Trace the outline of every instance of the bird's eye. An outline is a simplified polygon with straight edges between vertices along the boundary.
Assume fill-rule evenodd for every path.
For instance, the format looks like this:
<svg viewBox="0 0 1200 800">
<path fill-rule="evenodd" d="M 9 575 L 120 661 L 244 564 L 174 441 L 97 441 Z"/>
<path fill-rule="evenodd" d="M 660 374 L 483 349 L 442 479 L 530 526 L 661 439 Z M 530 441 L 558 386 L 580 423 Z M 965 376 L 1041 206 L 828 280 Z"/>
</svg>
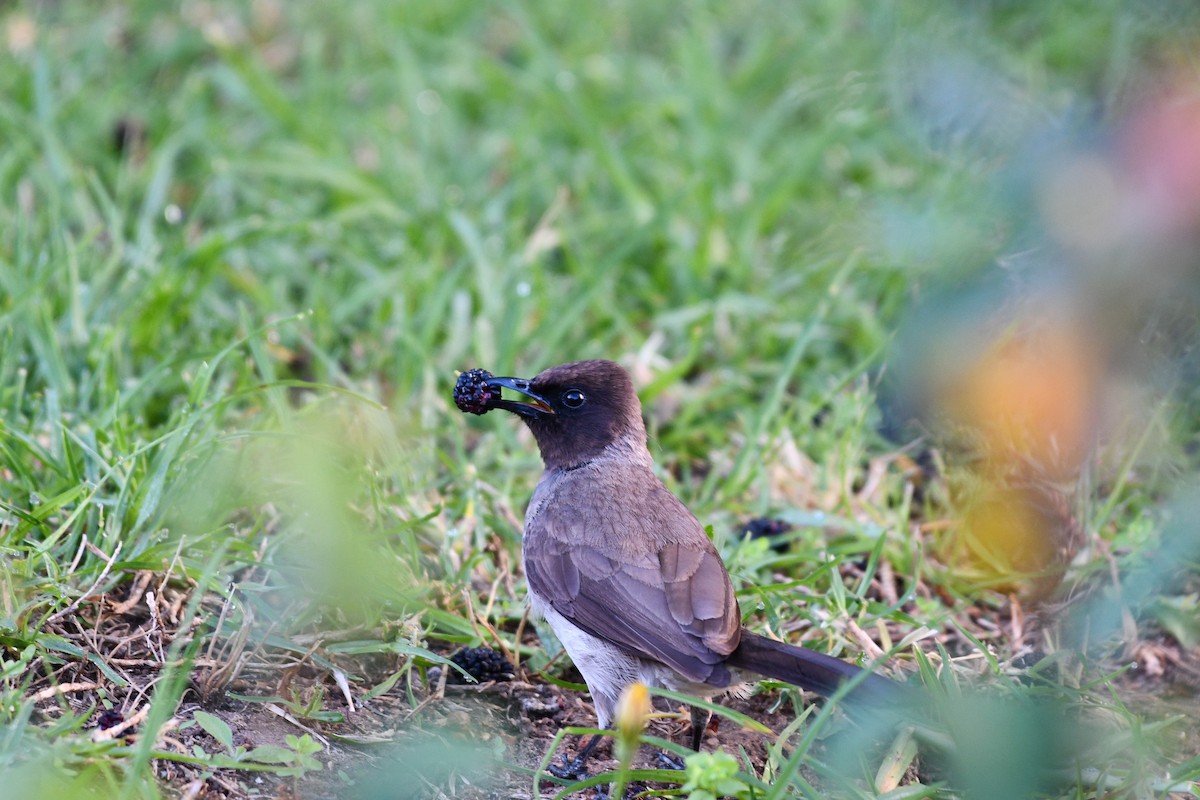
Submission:
<svg viewBox="0 0 1200 800">
<path fill-rule="evenodd" d="M 565 406 L 572 409 L 577 409 L 584 405 L 586 401 L 586 397 L 583 392 L 577 389 L 569 389 L 562 394 L 562 401 Z"/>
</svg>

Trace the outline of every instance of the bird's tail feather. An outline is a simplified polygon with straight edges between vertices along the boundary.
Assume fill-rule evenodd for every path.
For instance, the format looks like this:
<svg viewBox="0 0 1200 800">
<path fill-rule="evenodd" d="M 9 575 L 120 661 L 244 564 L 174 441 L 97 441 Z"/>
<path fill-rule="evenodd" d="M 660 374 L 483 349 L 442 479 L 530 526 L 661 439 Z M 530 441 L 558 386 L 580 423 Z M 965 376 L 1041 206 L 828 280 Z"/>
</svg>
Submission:
<svg viewBox="0 0 1200 800">
<path fill-rule="evenodd" d="M 727 659 L 727 664 L 828 696 L 832 695 L 844 683 L 852 680 L 865 672 L 862 668 L 825 654 L 769 639 L 743 628 L 738 648 Z M 903 686 L 876 674 L 867 674 L 852 690 L 849 697 L 858 700 L 882 700 L 895 699 L 903 690 Z"/>
</svg>

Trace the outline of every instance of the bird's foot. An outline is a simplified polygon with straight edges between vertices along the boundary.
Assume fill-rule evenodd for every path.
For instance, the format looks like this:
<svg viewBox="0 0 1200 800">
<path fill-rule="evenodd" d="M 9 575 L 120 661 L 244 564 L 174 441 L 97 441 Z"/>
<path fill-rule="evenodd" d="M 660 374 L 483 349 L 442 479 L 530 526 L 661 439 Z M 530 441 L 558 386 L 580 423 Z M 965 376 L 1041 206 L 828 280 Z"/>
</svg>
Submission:
<svg viewBox="0 0 1200 800">
<path fill-rule="evenodd" d="M 585 766 L 589 757 L 603 736 L 602 734 L 596 734 L 579 750 L 574 758 L 569 760 L 564 753 L 560 765 L 551 765 L 546 769 L 553 775 L 561 779 L 572 780 L 583 780 L 590 776 L 585 768 Z"/>
<path fill-rule="evenodd" d="M 552 775 L 560 779 L 580 781 L 590 776 L 586 769 L 586 757 L 580 755 L 570 759 L 564 754 L 561 759 L 561 764 L 551 764 L 546 770 Z"/>
<path fill-rule="evenodd" d="M 546 770 L 556 777 L 566 780 L 581 781 L 590 776 L 584 765 L 584 759 L 579 756 L 569 760 L 564 754 L 561 764 L 548 766 Z M 600 784 L 594 788 L 593 800 L 611 800 L 609 784 Z M 627 799 L 630 795 L 628 788 L 625 793 Z"/>
<path fill-rule="evenodd" d="M 660 751 L 657 755 L 657 759 L 662 768 L 683 771 L 686 767 L 685 760 L 678 755 L 664 751 Z"/>
</svg>

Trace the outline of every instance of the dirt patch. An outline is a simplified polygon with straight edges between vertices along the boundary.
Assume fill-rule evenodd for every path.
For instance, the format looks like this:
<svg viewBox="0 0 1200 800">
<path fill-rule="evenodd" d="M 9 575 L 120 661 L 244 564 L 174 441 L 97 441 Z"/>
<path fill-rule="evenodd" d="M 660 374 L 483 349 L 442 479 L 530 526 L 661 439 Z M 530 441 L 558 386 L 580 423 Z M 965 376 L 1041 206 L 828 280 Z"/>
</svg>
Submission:
<svg viewBox="0 0 1200 800">
<path fill-rule="evenodd" d="M 193 585 L 144 572 L 109 595 L 92 597 L 46 625 L 63 657 L 53 663 L 30 663 L 27 695 L 35 700 L 35 721 L 48 724 L 72 714 L 82 719 L 85 735 L 136 743 L 148 717 L 151 699 L 179 652 L 193 652 L 187 688 L 156 741 L 155 772 L 170 795 L 225 800 L 323 798 L 412 798 L 486 800 L 534 797 L 532 776 L 563 726 L 592 727 L 596 719 L 586 693 L 565 689 L 521 669 L 514 680 L 475 686 L 446 685 L 435 671 L 421 672 L 403 655 L 334 656 L 325 649 L 336 636 L 274 638 L 217 596 L 204 601 L 194 619 L 183 618 Z M 925 652 L 937 659 L 936 643 L 953 657 L 964 657 L 955 674 L 969 680 L 972 663 L 981 675 L 990 669 L 976 643 L 987 645 L 1010 675 L 1037 665 L 1047 636 L 1035 617 L 1013 602 L 963 607 L 954 616 L 958 624 L 931 638 Z M 1151 629 L 1154 638 L 1136 643 L 1130 656 L 1141 667 L 1115 678 L 1126 706 L 1152 720 L 1194 720 L 1199 714 L 1200 654 Z M 718 716 L 706 734 L 702 749 L 732 753 L 758 773 L 776 737 L 750 731 Z M 795 719 L 794 697 L 761 690 L 745 699 L 729 698 L 724 703 L 779 734 Z M 690 740 L 687 709 L 658 699 L 658 710 L 677 714 L 651 721 L 650 734 L 684 744 Z M 1174 739 L 1162 750 L 1180 763 L 1200 752 L 1194 725 L 1168 725 Z M 610 741 L 605 740 L 593 754 L 592 772 L 615 768 Z M 637 755 L 634 767 L 663 769 L 655 749 L 645 744 Z M 379 631 L 340 631 L 341 640 L 387 636 Z M 541 784 L 541 797 L 553 797 L 560 789 L 548 776 Z M 575 736 L 560 741 L 560 754 L 574 755 Z M 392 676 L 395 684 L 368 700 L 369 691 Z M 201 711 L 220 721 L 201 725 Z M 818 787 L 821 778 L 805 775 Z"/>
</svg>

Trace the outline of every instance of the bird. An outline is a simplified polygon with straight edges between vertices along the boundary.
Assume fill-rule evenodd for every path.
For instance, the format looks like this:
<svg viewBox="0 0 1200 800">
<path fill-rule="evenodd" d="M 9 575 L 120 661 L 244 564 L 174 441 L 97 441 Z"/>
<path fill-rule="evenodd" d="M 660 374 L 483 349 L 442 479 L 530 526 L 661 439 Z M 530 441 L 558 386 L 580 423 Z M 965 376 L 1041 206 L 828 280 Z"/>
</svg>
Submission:
<svg viewBox="0 0 1200 800">
<path fill-rule="evenodd" d="M 627 370 L 611 360 L 585 360 L 554 366 L 529 379 L 495 376 L 481 368 L 460 373 L 453 397 L 459 410 L 480 415 L 499 408 L 518 415 L 533 434 L 545 467 L 526 509 L 522 549 L 530 611 L 545 620 L 586 682 L 600 729 L 609 729 L 623 689 L 636 682 L 707 698 L 745 684 L 755 673 L 829 696 L 853 680 L 852 697 L 885 704 L 895 700 L 902 685 L 832 656 L 764 637 L 743 626 L 738 601 L 727 568 L 701 523 L 656 475 L 637 393 Z M 579 775 L 600 737 L 593 736 L 563 773 Z M 709 714 L 692 710 L 692 749 L 698 751 Z M 518 394 L 520 399 L 505 398 L 505 389 Z"/>
</svg>

